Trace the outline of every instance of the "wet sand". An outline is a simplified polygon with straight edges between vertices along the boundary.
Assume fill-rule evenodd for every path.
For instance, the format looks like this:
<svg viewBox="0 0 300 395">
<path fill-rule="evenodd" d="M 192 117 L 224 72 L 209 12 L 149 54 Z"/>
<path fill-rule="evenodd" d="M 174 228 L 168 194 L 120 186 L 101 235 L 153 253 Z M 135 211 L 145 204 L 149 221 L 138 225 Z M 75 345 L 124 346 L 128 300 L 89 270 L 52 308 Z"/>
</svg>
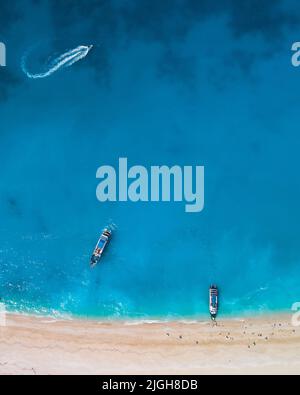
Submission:
<svg viewBox="0 0 300 395">
<path fill-rule="evenodd" d="M 295 328 L 290 324 L 291 317 L 287 315 L 270 316 L 240 320 L 220 320 L 217 327 L 210 322 L 169 322 L 165 323 L 111 322 L 103 322 L 79 320 L 57 321 L 47 318 L 40 318 L 17 315 L 8 315 L 6 327 L 0 327 L 0 374 L 113 374 L 300 374 L 300 328 Z"/>
</svg>

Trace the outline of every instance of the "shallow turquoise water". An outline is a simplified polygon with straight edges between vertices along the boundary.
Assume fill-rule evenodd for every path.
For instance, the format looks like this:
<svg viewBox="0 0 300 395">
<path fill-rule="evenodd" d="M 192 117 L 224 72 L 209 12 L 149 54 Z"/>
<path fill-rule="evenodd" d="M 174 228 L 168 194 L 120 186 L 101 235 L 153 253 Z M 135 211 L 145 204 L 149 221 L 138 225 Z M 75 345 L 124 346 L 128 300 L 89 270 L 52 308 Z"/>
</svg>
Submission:
<svg viewBox="0 0 300 395">
<path fill-rule="evenodd" d="M 1 96 L 0 166 L 0 296 L 10 309 L 58 315 L 62 314 L 125 318 L 174 317 L 181 318 L 207 315 L 208 309 L 208 287 L 212 282 L 219 284 L 221 295 L 221 314 L 240 315 L 290 309 L 292 304 L 300 299 L 300 255 L 299 251 L 300 211 L 298 104 L 300 87 L 300 70 L 290 66 L 290 43 L 299 33 L 295 25 L 286 27 L 283 34 L 270 42 L 265 33 L 258 37 L 255 33 L 236 35 L 226 21 L 231 9 L 207 16 L 201 23 L 189 16 L 170 15 L 166 29 L 173 34 L 181 18 L 191 18 L 188 31 L 182 36 L 171 38 L 154 34 L 155 26 L 144 24 L 141 10 L 132 16 L 133 30 L 120 23 L 112 36 L 112 21 L 92 30 L 92 19 L 81 25 L 76 6 L 70 16 L 77 24 L 64 24 L 63 10 L 50 10 L 44 5 L 29 14 L 25 11 L 15 24 L 14 31 L 7 30 L 7 40 L 15 50 L 5 70 L 0 70 L 5 95 Z M 205 165 L 205 210 L 198 214 L 186 214 L 182 203 L 99 203 L 96 198 L 96 169 L 103 164 L 117 166 L 119 157 L 128 157 L 129 165 Z M 20 57 L 42 24 L 41 41 L 47 43 L 44 52 L 99 43 L 83 61 L 44 80 L 34 81 L 27 79 L 20 69 Z M 114 228 L 113 239 L 101 264 L 94 270 L 89 269 L 89 259 L 100 232 L 106 225 Z M 125 17 L 116 9 L 106 10 L 112 20 Z M 254 56 L 249 65 L 243 65 L 242 56 Z M 220 37 L 224 38 L 220 49 L 212 51 Z M 49 44 L 50 35 L 60 38 L 55 44 Z M 266 56 L 271 47 L 277 49 L 272 56 Z M 52 12 L 57 16 L 54 23 L 49 16 Z M 158 3 L 151 12 L 159 13 Z"/>
</svg>

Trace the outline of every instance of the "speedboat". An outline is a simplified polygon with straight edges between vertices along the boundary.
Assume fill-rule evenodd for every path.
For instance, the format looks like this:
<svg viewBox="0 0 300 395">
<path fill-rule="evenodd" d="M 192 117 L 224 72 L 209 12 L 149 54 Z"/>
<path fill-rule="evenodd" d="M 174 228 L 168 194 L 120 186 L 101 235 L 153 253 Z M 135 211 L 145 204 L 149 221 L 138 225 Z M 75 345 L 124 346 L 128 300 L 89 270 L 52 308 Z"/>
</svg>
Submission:
<svg viewBox="0 0 300 395">
<path fill-rule="evenodd" d="M 213 321 L 215 321 L 217 317 L 219 305 L 218 303 L 218 299 L 219 295 L 218 288 L 216 285 L 211 285 L 209 292 L 209 308 L 211 317 Z"/>
<path fill-rule="evenodd" d="M 95 267 L 99 262 L 111 238 L 112 234 L 111 230 L 105 229 L 102 233 L 100 237 L 94 250 L 93 254 L 91 258 L 91 262 L 90 263 L 91 267 Z"/>
</svg>

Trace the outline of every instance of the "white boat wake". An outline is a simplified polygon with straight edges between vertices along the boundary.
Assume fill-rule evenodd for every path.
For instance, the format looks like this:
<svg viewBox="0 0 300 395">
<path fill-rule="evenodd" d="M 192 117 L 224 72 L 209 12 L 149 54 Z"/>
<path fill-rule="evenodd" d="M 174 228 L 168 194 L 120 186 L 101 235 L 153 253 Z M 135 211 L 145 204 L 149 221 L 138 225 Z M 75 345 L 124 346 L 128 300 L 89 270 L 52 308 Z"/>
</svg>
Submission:
<svg viewBox="0 0 300 395">
<path fill-rule="evenodd" d="M 85 58 L 93 47 L 93 45 L 88 46 L 79 46 L 66 52 L 53 60 L 46 66 L 46 71 L 39 73 L 35 74 L 28 71 L 26 63 L 27 58 L 28 54 L 23 57 L 22 62 L 22 71 L 26 74 L 28 78 L 35 79 L 40 79 L 49 77 L 60 69 L 72 66 L 75 63 Z"/>
</svg>

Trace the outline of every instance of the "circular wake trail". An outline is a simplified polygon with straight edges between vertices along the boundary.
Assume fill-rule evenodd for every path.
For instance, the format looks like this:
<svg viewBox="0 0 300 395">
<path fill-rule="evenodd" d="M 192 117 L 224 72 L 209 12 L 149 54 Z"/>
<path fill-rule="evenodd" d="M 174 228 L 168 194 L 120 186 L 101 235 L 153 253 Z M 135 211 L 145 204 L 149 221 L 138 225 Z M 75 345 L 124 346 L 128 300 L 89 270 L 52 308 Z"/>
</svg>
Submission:
<svg viewBox="0 0 300 395">
<path fill-rule="evenodd" d="M 22 71 L 26 74 L 28 78 L 35 79 L 39 79 L 46 78 L 50 76 L 62 68 L 69 67 L 75 63 L 85 58 L 93 47 L 92 45 L 90 46 L 79 46 L 66 52 L 53 60 L 50 64 L 48 64 L 45 71 L 41 73 L 37 73 L 35 74 L 28 71 L 26 64 L 27 56 L 24 56 L 22 63 Z"/>
</svg>

